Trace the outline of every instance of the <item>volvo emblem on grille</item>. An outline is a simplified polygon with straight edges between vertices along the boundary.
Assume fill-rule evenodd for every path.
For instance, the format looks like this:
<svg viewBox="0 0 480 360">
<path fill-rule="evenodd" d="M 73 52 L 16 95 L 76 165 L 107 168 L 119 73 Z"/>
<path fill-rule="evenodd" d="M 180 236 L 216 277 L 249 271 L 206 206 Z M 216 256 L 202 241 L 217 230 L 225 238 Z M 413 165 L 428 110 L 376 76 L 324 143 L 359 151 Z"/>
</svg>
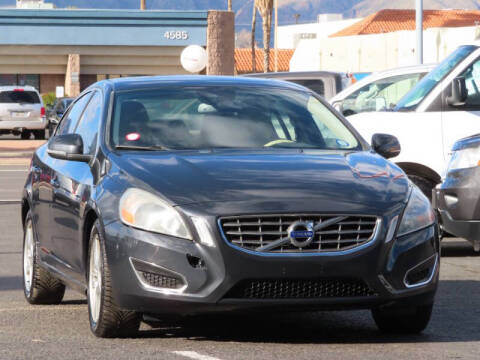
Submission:
<svg viewBox="0 0 480 360">
<path fill-rule="evenodd" d="M 299 248 L 303 248 L 311 244 L 314 239 L 315 235 L 314 225 L 313 222 L 296 221 L 290 225 L 287 231 L 291 244 Z"/>
</svg>

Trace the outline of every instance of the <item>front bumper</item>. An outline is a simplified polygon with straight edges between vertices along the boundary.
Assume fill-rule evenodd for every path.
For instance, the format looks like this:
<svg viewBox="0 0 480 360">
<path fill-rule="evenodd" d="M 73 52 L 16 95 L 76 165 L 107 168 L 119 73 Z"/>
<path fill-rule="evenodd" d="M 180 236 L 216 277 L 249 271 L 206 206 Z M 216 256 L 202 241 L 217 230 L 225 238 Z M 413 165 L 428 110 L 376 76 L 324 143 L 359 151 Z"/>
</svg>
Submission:
<svg viewBox="0 0 480 360">
<path fill-rule="evenodd" d="M 432 199 L 434 207 L 440 216 L 443 229 L 448 232 L 458 237 L 464 238 L 472 242 L 476 242 L 480 241 L 480 205 L 479 201 L 480 185 L 480 169 L 476 168 L 471 168 L 455 170 L 448 173 L 447 177 L 443 183 L 433 190 Z"/>
<path fill-rule="evenodd" d="M 386 243 L 384 241 L 388 228 L 381 224 L 376 238 L 370 246 L 340 255 L 330 254 L 296 254 L 292 256 L 265 254 L 260 255 L 244 252 L 227 244 L 218 231 L 214 231 L 215 247 L 206 246 L 196 241 L 184 240 L 134 229 L 115 221 L 105 226 L 107 258 L 111 272 L 115 302 L 121 307 L 147 313 L 198 313 L 230 309 L 260 308 L 323 309 L 352 308 L 371 308 L 382 306 L 431 304 L 437 287 L 439 267 L 439 239 L 437 226 L 432 226 Z M 311 298 L 246 298 L 236 295 L 235 289 L 246 281 L 255 281 L 260 284 L 270 281 L 281 287 L 299 281 L 303 285 L 318 281 L 335 281 L 343 279 L 355 279 L 364 283 L 372 292 L 358 296 L 336 296 Z M 176 289 L 154 288 L 146 285 L 133 265 L 135 261 L 152 266 L 184 280 L 185 284 Z M 406 276 L 423 264 L 430 266 L 430 272 L 427 281 L 417 286 L 407 286 Z M 210 222 L 213 230 L 216 219 L 212 218 Z"/>
</svg>

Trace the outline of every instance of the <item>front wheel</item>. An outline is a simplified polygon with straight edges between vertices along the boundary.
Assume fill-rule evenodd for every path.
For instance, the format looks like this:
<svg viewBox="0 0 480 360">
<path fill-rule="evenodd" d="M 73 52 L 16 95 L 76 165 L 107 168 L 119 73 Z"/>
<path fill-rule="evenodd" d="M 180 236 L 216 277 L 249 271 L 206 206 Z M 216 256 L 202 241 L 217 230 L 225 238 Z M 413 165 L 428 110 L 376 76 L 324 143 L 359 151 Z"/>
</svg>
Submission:
<svg viewBox="0 0 480 360">
<path fill-rule="evenodd" d="M 35 130 L 34 132 L 34 136 L 36 140 L 44 140 L 46 135 L 46 133 L 45 129 L 41 130 Z"/>
<path fill-rule="evenodd" d="M 380 308 L 372 310 L 372 314 L 377 327 L 382 331 L 391 333 L 416 334 L 422 332 L 427 326 L 430 320 L 433 307 L 433 303 L 429 305 L 425 305 L 413 307 L 397 308 Z"/>
<path fill-rule="evenodd" d="M 135 335 L 138 330 L 140 323 L 140 318 L 137 313 L 120 309 L 114 302 L 112 292 L 112 287 L 110 271 L 106 257 L 104 240 L 98 219 L 94 224 L 90 234 L 89 253 L 88 288 L 87 292 L 90 327 L 94 335 L 98 337 L 125 337 Z"/>
</svg>

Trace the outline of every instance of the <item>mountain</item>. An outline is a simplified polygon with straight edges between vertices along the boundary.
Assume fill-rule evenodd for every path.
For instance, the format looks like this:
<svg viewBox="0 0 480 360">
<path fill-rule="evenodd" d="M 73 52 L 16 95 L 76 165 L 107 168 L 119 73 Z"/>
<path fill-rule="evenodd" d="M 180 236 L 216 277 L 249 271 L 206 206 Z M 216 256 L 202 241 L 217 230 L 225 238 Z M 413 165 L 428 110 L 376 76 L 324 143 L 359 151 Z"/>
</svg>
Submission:
<svg viewBox="0 0 480 360">
<path fill-rule="evenodd" d="M 341 13 L 346 17 L 361 17 L 366 16 L 381 9 L 390 8 L 414 8 L 415 0 L 296 0 L 279 0 L 279 24 L 290 24 L 295 22 L 294 14 L 300 14 L 299 22 L 307 22 L 316 21 L 317 15 L 321 13 Z M 227 0 L 147 0 L 147 9 L 186 10 L 227 9 Z M 44 0 L 48 2 L 52 2 L 59 8 L 71 7 L 84 8 L 102 8 L 139 9 L 140 0 Z M 480 9 L 480 2 L 476 0 L 424 0 L 424 8 L 429 9 L 455 8 L 472 9 Z M 236 25 L 243 28 L 250 25 L 251 21 L 253 0 L 232 0 L 236 16 Z M 0 0 L 0 7 L 9 6 L 15 6 L 15 0 Z"/>
<path fill-rule="evenodd" d="M 389 8 L 412 8 L 416 5 L 414 0 L 292 0 L 279 0 L 279 25 L 293 24 L 297 14 L 299 23 L 315 22 L 319 13 L 342 13 L 345 18 L 362 17 L 367 16 L 379 10 Z M 227 0 L 147 0 L 147 9 L 158 10 L 203 10 L 214 9 L 225 10 L 227 6 Z M 48 2 L 52 2 L 59 8 L 65 8 L 69 7 L 80 8 L 134 9 L 139 9 L 140 0 L 44 0 Z M 232 0 L 236 18 L 236 28 L 237 34 L 248 41 L 247 31 L 250 32 L 252 13 L 253 0 Z M 424 0 L 424 9 L 460 8 L 465 9 L 480 9 L 480 1 L 476 0 Z M 262 34 L 260 16 L 257 16 L 257 41 L 261 42 Z M 15 0 L 0 0 L 0 7 L 15 7 Z"/>
</svg>

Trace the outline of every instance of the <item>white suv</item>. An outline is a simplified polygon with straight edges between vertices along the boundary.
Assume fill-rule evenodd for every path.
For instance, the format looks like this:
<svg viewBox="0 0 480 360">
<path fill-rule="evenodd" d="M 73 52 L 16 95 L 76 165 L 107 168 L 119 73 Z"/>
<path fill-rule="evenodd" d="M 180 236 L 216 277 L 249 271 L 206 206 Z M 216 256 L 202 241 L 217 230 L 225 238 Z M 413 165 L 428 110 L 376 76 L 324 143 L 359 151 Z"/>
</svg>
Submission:
<svg viewBox="0 0 480 360">
<path fill-rule="evenodd" d="M 0 134 L 6 134 L 11 133 L 15 135 L 21 135 L 21 139 L 29 139 L 32 133 L 36 139 L 45 139 L 45 130 L 48 124 L 46 117 L 45 108 L 41 97 L 37 90 L 30 86 L 0 86 Z"/>
<path fill-rule="evenodd" d="M 402 147 L 401 155 L 393 159 L 424 192 L 431 197 L 431 191 L 435 185 L 440 182 L 445 171 L 452 145 L 459 139 L 472 135 L 480 133 L 480 44 L 462 46 L 457 49 L 428 74 L 398 102 L 394 109 L 390 111 L 364 113 L 353 115 L 348 117 L 349 122 L 361 133 L 364 138 L 370 139 L 374 133 L 385 133 L 394 135 L 398 138 Z"/>
</svg>

